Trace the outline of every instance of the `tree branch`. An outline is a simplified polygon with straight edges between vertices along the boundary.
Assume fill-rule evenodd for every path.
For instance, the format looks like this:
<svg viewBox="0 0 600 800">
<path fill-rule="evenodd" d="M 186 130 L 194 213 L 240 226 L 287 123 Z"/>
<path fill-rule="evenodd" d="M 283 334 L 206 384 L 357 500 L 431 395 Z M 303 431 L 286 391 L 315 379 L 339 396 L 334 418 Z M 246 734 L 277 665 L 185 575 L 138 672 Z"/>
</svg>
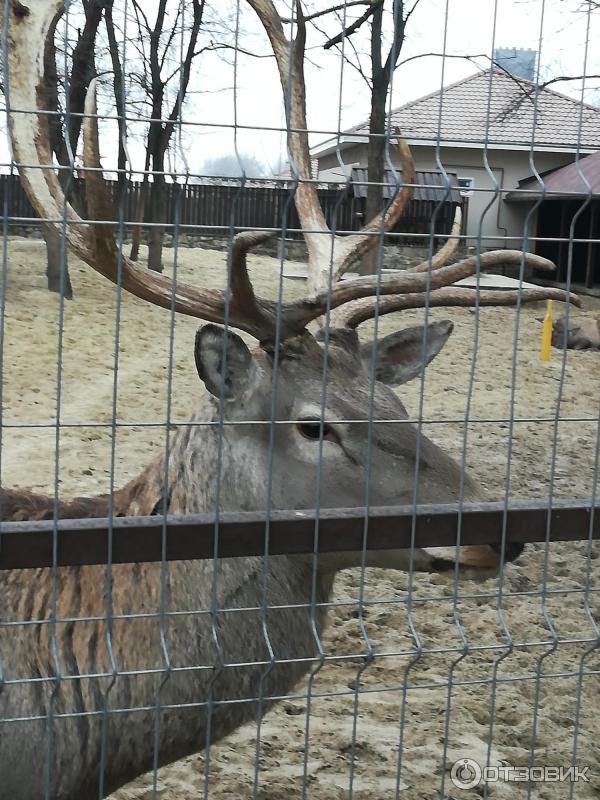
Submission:
<svg viewBox="0 0 600 800">
<path fill-rule="evenodd" d="M 334 12 L 346 9 L 353 6 L 364 5 L 370 5 L 372 0 L 353 0 L 347 2 L 304 16 L 305 22 L 310 21 Z M 295 23 L 295 20 L 288 18 L 281 18 L 282 23 L 287 24 Z"/>
<path fill-rule="evenodd" d="M 177 11 L 175 19 L 172 24 L 167 40 L 163 48 L 163 53 L 160 62 L 161 71 L 164 67 L 166 58 L 172 43 L 174 39 L 177 32 L 177 28 L 182 11 L 182 7 L 181 3 L 177 6 Z"/>
<path fill-rule="evenodd" d="M 69 144 L 73 153 L 76 151 L 81 127 L 85 98 L 90 81 L 94 77 L 95 67 L 95 41 L 105 3 L 101 0 L 95 0 L 87 4 L 85 24 L 82 32 L 73 50 L 68 112 L 72 115 L 69 121 Z"/>
<path fill-rule="evenodd" d="M 211 51 L 215 52 L 219 50 L 232 50 L 254 58 L 274 58 L 273 52 L 267 53 L 255 53 L 247 50 L 237 45 L 231 45 L 223 43 L 221 44 L 216 44 L 211 41 L 211 44 L 203 49 L 207 51 Z"/>
<path fill-rule="evenodd" d="M 124 87 L 124 75 L 119 55 L 119 51 L 112 12 L 113 8 L 113 0 L 106 5 L 105 14 L 105 23 L 109 44 L 109 51 L 113 68 L 113 77 L 114 97 L 119 133 L 118 156 L 118 168 L 117 181 L 121 191 L 125 181 L 124 171 L 126 164 L 125 138 L 126 134 Z"/>
<path fill-rule="evenodd" d="M 137 1 L 138 0 L 133 0 L 133 5 L 139 27 L 141 28 L 142 26 L 139 21 L 140 17 L 142 18 L 146 30 L 149 35 L 152 33 L 152 27 L 150 26 L 148 18 L 143 10 Z"/>
<path fill-rule="evenodd" d="M 175 122 L 180 115 L 182 103 L 186 93 L 189 83 L 191 67 L 196 50 L 196 46 L 199 32 L 202 21 L 205 3 L 204 0 L 192 0 L 193 12 L 193 18 L 187 50 L 182 65 L 182 70 L 180 82 L 176 97 L 171 111 L 169 115 L 169 121 L 165 124 L 162 135 L 162 145 L 166 148 L 175 126 Z"/>
<path fill-rule="evenodd" d="M 336 45 L 341 56 L 346 64 L 353 69 L 358 72 L 360 76 L 371 91 L 372 85 L 368 77 L 361 67 L 359 54 L 351 38 L 348 42 L 348 44 L 352 49 L 357 62 L 352 61 L 346 54 L 340 46 Z M 313 21 L 313 27 L 326 38 L 326 32 Z"/>
<path fill-rule="evenodd" d="M 395 68 L 403 45 L 406 22 L 409 17 L 403 18 L 403 3 L 399 2 L 393 4 L 394 8 L 392 12 L 394 32 L 392 43 L 384 67 L 384 74 L 388 76 L 388 82 L 391 82 L 391 75 Z M 413 13 L 419 0 L 416 1 L 409 14 Z"/>
<path fill-rule="evenodd" d="M 323 47 L 327 50 L 339 43 L 344 39 L 349 37 L 360 29 L 360 28 L 373 14 L 378 7 L 383 6 L 384 0 L 375 0 L 362 15 L 337 35 L 326 42 Z"/>
</svg>

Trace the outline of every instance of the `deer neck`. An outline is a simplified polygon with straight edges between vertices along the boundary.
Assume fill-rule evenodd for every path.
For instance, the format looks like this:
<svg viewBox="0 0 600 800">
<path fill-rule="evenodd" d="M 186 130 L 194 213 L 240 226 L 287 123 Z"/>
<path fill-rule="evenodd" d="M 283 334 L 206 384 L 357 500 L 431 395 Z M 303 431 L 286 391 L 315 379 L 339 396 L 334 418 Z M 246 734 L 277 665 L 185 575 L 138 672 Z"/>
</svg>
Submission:
<svg viewBox="0 0 600 800">
<path fill-rule="evenodd" d="M 179 427 L 171 437 L 168 448 L 152 460 L 141 473 L 113 494 L 112 513 L 116 516 L 143 516 L 163 513 L 165 501 L 167 513 L 186 514 L 219 511 L 261 510 L 265 507 L 264 486 L 253 487 L 249 478 L 254 460 L 261 457 L 250 440 L 240 453 L 240 437 L 236 436 L 233 442 L 228 436 L 228 428 L 219 425 L 220 416 L 217 405 L 209 399 L 191 419 L 188 424 Z M 101 504 L 109 515 L 108 496 L 93 499 Z"/>
<path fill-rule="evenodd" d="M 200 408 L 199 413 L 172 435 L 168 450 L 159 454 L 134 478 L 125 485 L 109 494 L 60 499 L 56 503 L 53 497 L 20 489 L 0 489 L 0 518 L 9 521 L 54 519 L 55 513 L 58 519 L 102 517 L 143 516 L 162 513 L 165 499 L 167 512 L 177 514 L 209 512 L 217 508 L 221 510 L 253 510 L 263 508 L 263 497 L 255 496 L 248 484 L 247 459 L 237 459 L 232 452 L 233 445 L 227 437 L 227 430 L 218 425 L 219 413 L 215 403 L 209 402 Z M 249 445 L 247 457 L 251 457 L 253 448 Z"/>
<path fill-rule="evenodd" d="M 210 512 L 215 510 L 226 511 L 260 510 L 265 507 L 258 487 L 252 485 L 253 461 L 261 456 L 251 441 L 244 444 L 243 438 L 236 433 L 233 442 L 228 435 L 228 428 L 219 425 L 219 411 L 211 401 L 208 414 L 206 408 L 191 419 L 190 423 L 177 432 L 170 450 L 168 468 L 168 508 L 171 513 L 193 513 Z M 163 477 L 165 471 L 163 462 Z"/>
</svg>

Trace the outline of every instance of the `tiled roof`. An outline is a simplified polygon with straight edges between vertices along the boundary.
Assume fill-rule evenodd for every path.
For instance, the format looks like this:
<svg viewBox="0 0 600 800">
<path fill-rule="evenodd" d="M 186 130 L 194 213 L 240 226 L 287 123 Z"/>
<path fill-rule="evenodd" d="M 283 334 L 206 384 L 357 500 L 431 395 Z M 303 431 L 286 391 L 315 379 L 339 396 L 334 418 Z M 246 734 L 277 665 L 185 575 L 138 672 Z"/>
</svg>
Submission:
<svg viewBox="0 0 600 800">
<path fill-rule="evenodd" d="M 408 139 L 437 140 L 438 135 L 447 142 L 505 145 L 529 145 L 533 139 L 536 145 L 576 148 L 578 144 L 584 148 L 600 148 L 600 109 L 581 103 L 547 88 L 536 91 L 535 84 L 521 78 L 513 78 L 502 70 L 494 69 L 479 72 L 469 77 L 392 111 L 391 128 L 399 127 L 404 137 Z M 368 123 L 363 123 L 345 132 L 349 134 L 368 134 Z"/>
</svg>

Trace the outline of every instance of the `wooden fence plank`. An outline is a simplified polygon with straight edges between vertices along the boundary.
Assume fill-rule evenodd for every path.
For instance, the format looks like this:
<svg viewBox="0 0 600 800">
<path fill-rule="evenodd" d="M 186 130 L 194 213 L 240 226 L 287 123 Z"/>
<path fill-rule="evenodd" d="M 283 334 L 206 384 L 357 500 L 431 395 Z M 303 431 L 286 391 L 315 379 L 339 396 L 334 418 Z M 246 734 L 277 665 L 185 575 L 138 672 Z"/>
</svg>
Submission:
<svg viewBox="0 0 600 800">
<path fill-rule="evenodd" d="M 295 206 L 290 200 L 293 193 L 293 186 L 241 186 L 239 182 L 223 184 L 167 184 L 167 229 L 171 234 L 179 203 L 180 219 L 187 226 L 198 226 L 197 233 L 226 236 L 231 224 L 232 209 L 235 204 L 235 226 L 241 228 L 287 228 L 290 238 L 301 238 L 300 225 Z M 364 199 L 356 198 L 342 186 L 338 189 L 321 188 L 318 192 L 326 220 L 339 231 L 357 231 L 363 223 Z M 36 215 L 16 175 L 0 175 L 0 208 L 6 208 L 10 223 L 18 225 L 25 219 L 36 219 Z M 407 209 L 398 228 L 403 231 L 412 231 L 429 234 L 432 213 L 437 203 L 412 200 Z M 123 201 L 126 225 L 133 226 L 141 192 L 141 181 L 127 183 Z M 454 203 L 445 203 L 438 212 L 435 228 L 437 236 L 449 234 L 454 214 Z M 150 191 L 145 202 L 145 219 L 149 217 Z M 113 193 L 116 189 L 116 181 L 107 181 Z M 81 190 L 82 179 L 76 177 L 75 181 Z M 394 241 L 401 242 L 401 238 L 395 237 Z"/>
</svg>

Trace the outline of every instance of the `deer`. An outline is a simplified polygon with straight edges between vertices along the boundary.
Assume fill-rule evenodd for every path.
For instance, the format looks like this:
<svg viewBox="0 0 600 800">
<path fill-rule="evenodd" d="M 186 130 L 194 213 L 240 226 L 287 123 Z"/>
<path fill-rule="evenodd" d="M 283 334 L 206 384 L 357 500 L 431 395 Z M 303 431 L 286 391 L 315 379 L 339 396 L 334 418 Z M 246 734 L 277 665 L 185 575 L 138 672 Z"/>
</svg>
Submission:
<svg viewBox="0 0 600 800">
<path fill-rule="evenodd" d="M 553 321 L 551 343 L 556 348 L 561 349 L 586 350 L 584 349 L 600 350 L 600 318 L 569 317 L 565 316 Z"/>
<path fill-rule="evenodd" d="M 97 272 L 147 302 L 201 319 L 192 352 L 200 383 L 194 416 L 173 435 L 169 451 L 158 454 L 134 479 L 109 495 L 56 499 L 18 488 L 2 488 L 0 502 L 4 521 L 253 510 L 356 507 L 410 503 L 433 503 L 483 500 L 486 492 L 452 458 L 412 424 L 396 390 L 438 354 L 452 332 L 451 320 L 398 331 L 371 343 L 359 338 L 357 327 L 366 320 L 407 308 L 515 304 L 519 295 L 452 286 L 456 280 L 503 263 L 552 269 L 551 261 L 517 251 L 494 251 L 446 265 L 432 259 L 405 273 L 340 280 L 343 272 L 398 222 L 409 199 L 415 171 L 407 144 L 399 140 L 405 183 L 385 210 L 357 234 L 331 237 L 310 176 L 303 70 L 305 30 L 299 2 L 294 41 L 289 41 L 271 0 L 249 0 L 271 43 L 280 74 L 288 116 L 288 146 L 298 179 L 295 200 L 308 250 L 309 280 L 304 298 L 280 303 L 256 295 L 248 274 L 247 253 L 271 232 L 242 231 L 231 241 L 227 290 L 198 288 L 146 270 L 119 251 L 114 232 L 114 215 L 102 173 L 94 84 L 87 94 L 84 125 L 84 153 L 89 221 L 81 219 L 66 201 L 52 161 L 43 98 L 43 49 L 63 9 L 63 0 L 39 0 L 8 5 L 7 83 L 10 89 L 9 134 L 21 181 L 39 216 L 64 231 L 70 249 Z M 246 722 L 260 719 L 278 698 L 287 694 L 316 665 L 336 573 L 356 566 L 436 572 L 459 569 L 466 574 L 489 576 L 521 554 L 521 544 L 466 546 L 262 557 L 12 570 L 0 573 L 0 782 L 3 796 L 15 800 L 86 800 L 105 796 L 147 771 L 208 748 Z M 579 298 L 556 289 L 523 289 L 520 302 L 552 298 L 579 304 Z M 240 333 L 256 340 L 251 348 Z"/>
</svg>

